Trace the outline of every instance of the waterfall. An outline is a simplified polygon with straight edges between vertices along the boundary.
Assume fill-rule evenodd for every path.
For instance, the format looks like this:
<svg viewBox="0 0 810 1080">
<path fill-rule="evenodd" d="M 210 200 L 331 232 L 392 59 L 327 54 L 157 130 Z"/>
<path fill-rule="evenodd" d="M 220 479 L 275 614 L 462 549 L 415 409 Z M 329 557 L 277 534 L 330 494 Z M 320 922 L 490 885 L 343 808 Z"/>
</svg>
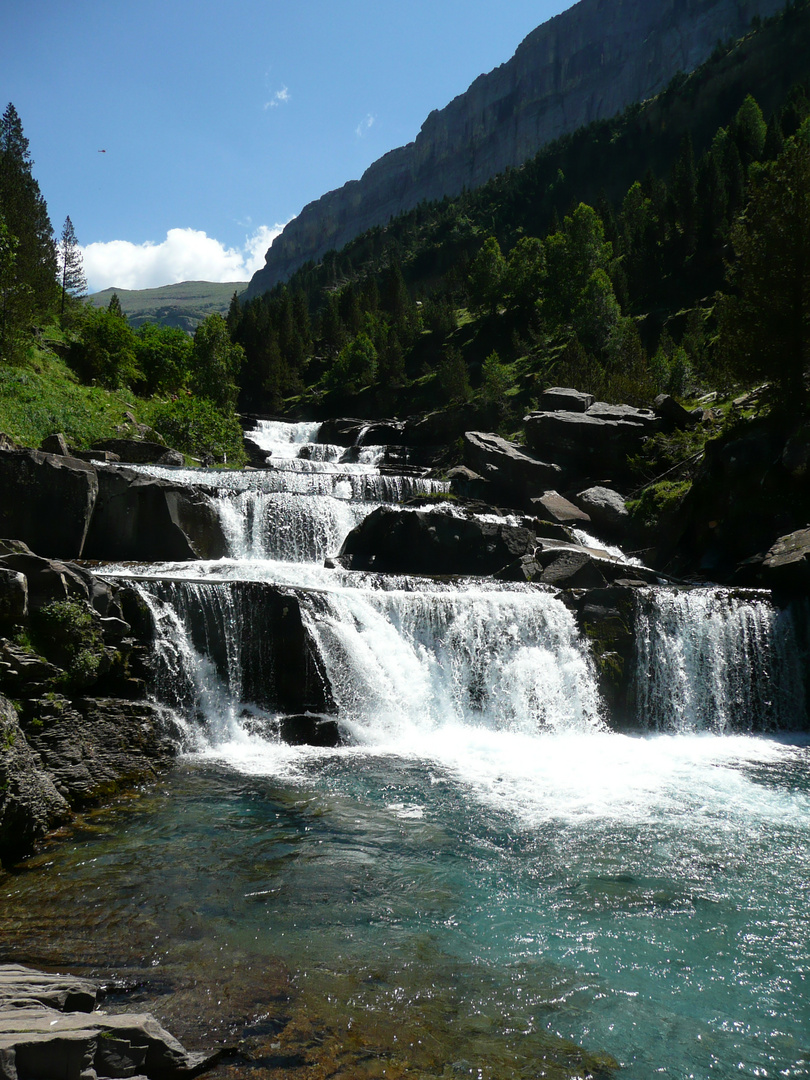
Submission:
<svg viewBox="0 0 810 1080">
<path fill-rule="evenodd" d="M 652 588 L 643 590 L 638 607 L 636 627 L 636 698 L 639 723 L 647 729 L 680 732 L 770 731 L 793 726 L 805 713 L 804 691 L 800 655 L 791 612 L 776 610 L 766 594 L 711 588 L 687 590 Z"/>
<path fill-rule="evenodd" d="M 601 726 L 599 699 L 593 669 L 569 612 L 554 595 L 534 590 L 488 590 L 478 587 L 465 590 L 431 591 L 422 583 L 418 591 L 345 590 L 309 596 L 303 607 L 309 629 L 319 649 L 344 724 L 359 741 L 373 742 L 382 737 L 430 731 L 445 725 L 492 728 L 534 736 L 549 731 L 597 729 Z"/>
</svg>

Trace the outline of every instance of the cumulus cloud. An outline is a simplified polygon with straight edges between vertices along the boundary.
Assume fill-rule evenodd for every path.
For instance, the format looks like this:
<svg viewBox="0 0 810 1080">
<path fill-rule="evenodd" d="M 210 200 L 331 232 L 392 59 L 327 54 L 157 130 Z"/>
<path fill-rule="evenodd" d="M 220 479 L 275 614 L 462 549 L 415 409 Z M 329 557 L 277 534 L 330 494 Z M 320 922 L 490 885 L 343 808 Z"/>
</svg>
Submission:
<svg viewBox="0 0 810 1080">
<path fill-rule="evenodd" d="M 359 124 L 356 129 L 356 135 L 358 139 L 363 138 L 366 133 L 371 129 L 375 122 L 376 117 L 369 113 Z"/>
<path fill-rule="evenodd" d="M 281 232 L 283 224 L 272 227 L 262 226 L 246 237 L 242 248 L 229 248 L 203 231 L 186 228 L 169 229 L 164 242 L 136 244 L 123 240 L 93 243 L 82 248 L 83 264 L 89 290 L 95 292 L 108 288 L 133 289 L 153 288 L 188 280 L 198 280 L 219 282 L 248 280 L 264 263 L 264 256 L 272 241 Z"/>
<path fill-rule="evenodd" d="M 284 86 L 275 93 L 271 99 L 264 104 L 264 109 L 274 108 L 287 103 L 291 100 L 291 96 L 287 87 L 288 86 Z"/>
</svg>

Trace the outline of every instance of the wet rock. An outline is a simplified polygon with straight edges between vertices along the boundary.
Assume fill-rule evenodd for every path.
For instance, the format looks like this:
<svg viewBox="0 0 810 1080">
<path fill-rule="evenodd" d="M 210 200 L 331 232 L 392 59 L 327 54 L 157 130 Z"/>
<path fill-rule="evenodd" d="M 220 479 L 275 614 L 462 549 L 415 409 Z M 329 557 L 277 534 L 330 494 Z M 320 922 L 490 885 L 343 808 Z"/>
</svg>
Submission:
<svg viewBox="0 0 810 1080">
<path fill-rule="evenodd" d="M 335 418 L 325 420 L 318 431 L 317 442 L 322 444 L 343 446 L 347 447 L 355 445 L 361 433 L 366 426 L 368 422 L 357 418 Z"/>
<path fill-rule="evenodd" d="M 18 965 L 0 965 L 0 1008 L 31 1006 L 38 1004 L 57 1011 L 92 1012 L 98 1003 L 101 995 L 99 986 L 89 980 L 74 976 L 46 973 Z"/>
<path fill-rule="evenodd" d="M 144 476 L 131 470 L 113 467 L 98 466 L 98 497 L 87 537 L 85 558 L 108 561 L 180 561 L 199 558 L 214 559 L 227 555 L 227 544 L 214 508 L 202 492 Z"/>
<path fill-rule="evenodd" d="M 249 464 L 256 468 L 265 469 L 270 467 L 269 460 L 270 456 L 267 450 L 263 449 L 258 443 L 247 434 L 243 435 L 243 443 Z"/>
<path fill-rule="evenodd" d="M 13 861 L 30 851 L 48 832 L 68 819 L 70 811 L 67 801 L 43 766 L 39 757 L 29 745 L 22 730 L 16 711 L 8 700 L 0 694 L 0 862 Z"/>
<path fill-rule="evenodd" d="M 93 466 L 73 458 L 48 454 L 33 450 L 0 451 L 0 535 L 18 539 L 30 545 L 42 555 L 64 558 L 79 558 L 83 556 L 85 542 L 98 493 L 98 482 Z"/>
<path fill-rule="evenodd" d="M 618 581 L 608 587 L 593 589 L 567 598 L 573 609 L 581 632 L 589 643 L 597 671 L 601 695 L 606 705 L 606 714 L 613 728 L 625 728 L 636 724 L 634 687 L 635 629 L 638 588 L 645 583 L 641 581 L 633 583 Z"/>
<path fill-rule="evenodd" d="M 497 410 L 494 406 L 464 403 L 431 413 L 421 418 L 405 421 L 401 442 L 405 445 L 419 447 L 436 446 L 453 442 L 469 431 L 487 430 L 497 425 Z"/>
<path fill-rule="evenodd" d="M 351 569 L 372 570 L 388 573 L 439 575 L 487 575 L 495 573 L 521 557 L 533 552 L 536 541 L 533 533 L 527 528 L 474 517 L 460 517 L 448 513 L 399 510 L 381 507 L 370 515 L 347 536 L 338 557 L 339 564 Z"/>
<path fill-rule="evenodd" d="M 543 583 L 562 589 L 574 588 L 581 589 L 603 588 L 607 584 L 606 579 L 597 563 L 586 550 L 569 549 L 562 550 L 548 549 L 538 552 L 535 557 L 541 569 L 539 580 Z"/>
</svg>

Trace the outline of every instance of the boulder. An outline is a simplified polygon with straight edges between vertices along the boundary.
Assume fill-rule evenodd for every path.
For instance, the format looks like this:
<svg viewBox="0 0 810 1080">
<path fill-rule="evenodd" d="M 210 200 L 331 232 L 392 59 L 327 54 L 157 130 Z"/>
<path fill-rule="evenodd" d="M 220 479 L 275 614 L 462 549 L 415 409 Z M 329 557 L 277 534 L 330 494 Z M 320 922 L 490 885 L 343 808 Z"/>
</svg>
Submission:
<svg viewBox="0 0 810 1080">
<path fill-rule="evenodd" d="M 628 458 L 638 453 L 645 438 L 662 427 L 660 419 L 647 410 L 638 410 L 628 406 L 611 406 L 597 402 L 584 413 L 565 411 L 532 413 L 524 418 L 527 443 L 534 452 L 558 464 L 568 473 L 581 476 L 609 476 L 621 479 L 629 474 Z"/>
<path fill-rule="evenodd" d="M 144 439 L 115 438 L 102 440 L 94 442 L 91 449 L 115 453 L 121 461 L 136 464 L 157 464 L 167 451 L 167 447 L 163 444 Z"/>
<path fill-rule="evenodd" d="M 562 589 L 572 588 L 579 589 L 603 588 L 607 583 L 598 563 L 586 549 L 576 550 L 568 547 L 566 549 L 546 549 L 537 553 L 535 557 L 541 571 L 539 578 L 540 582 Z"/>
<path fill-rule="evenodd" d="M 101 994 L 98 984 L 76 976 L 46 973 L 18 965 L 0 965 L 0 1008 L 31 1006 L 38 1004 L 57 1011 L 92 1012 L 98 1004 Z"/>
<path fill-rule="evenodd" d="M 254 467 L 264 469 L 268 468 L 270 455 L 268 451 L 264 449 L 253 439 L 247 433 L 243 437 L 243 443 L 249 464 Z"/>
<path fill-rule="evenodd" d="M 573 527 L 584 527 L 591 524 L 590 515 L 555 491 L 547 491 L 541 496 L 531 500 L 532 511 L 543 518 L 559 525 Z"/>
<path fill-rule="evenodd" d="M 345 568 L 360 570 L 372 570 L 388 573 L 440 575 L 491 575 L 523 556 L 533 552 L 536 542 L 534 535 L 528 528 L 472 517 L 461 517 L 438 511 L 398 510 L 382 506 L 370 515 L 346 537 L 337 560 Z"/>
<path fill-rule="evenodd" d="M 810 594 L 810 528 L 800 530 L 779 538 L 771 547 L 765 555 L 751 560 L 746 569 L 748 573 L 740 576 L 751 579 L 751 568 L 754 580 L 763 587 L 781 593 L 806 595 Z"/>
<path fill-rule="evenodd" d="M 361 433 L 367 425 L 367 421 L 355 418 L 336 418 L 324 420 L 318 432 L 317 442 L 322 444 L 343 446 L 347 447 L 355 445 Z"/>
<path fill-rule="evenodd" d="M 596 401 L 593 395 L 568 388 L 553 387 L 545 390 L 541 396 L 542 411 L 566 411 L 583 413 Z"/>
<path fill-rule="evenodd" d="M 99 494 L 86 541 L 85 558 L 106 561 L 180 561 L 199 558 L 216 559 L 229 553 L 216 512 L 209 499 L 201 492 L 163 480 L 146 477 L 134 471 L 115 467 L 98 466 Z"/>
<path fill-rule="evenodd" d="M 71 456 L 71 452 L 68 446 L 66 439 L 62 433 L 55 433 L 44 438 L 40 445 L 40 450 L 47 453 L 63 456 Z"/>
<path fill-rule="evenodd" d="M 578 493 L 573 500 L 576 504 L 590 519 L 596 528 L 615 538 L 621 539 L 626 535 L 631 524 L 631 519 L 624 500 L 616 491 L 600 486 L 595 486 Z"/>
<path fill-rule="evenodd" d="M 98 493 L 98 481 L 93 466 L 73 458 L 53 455 L 33 450 L 0 451 L 0 535 L 22 540 L 43 555 L 65 558 L 81 558 L 84 554 L 84 546 Z"/>
<path fill-rule="evenodd" d="M 683 429 L 694 426 L 702 419 L 702 410 L 688 411 L 670 395 L 660 394 L 654 399 L 654 413 L 660 417 L 664 424 L 669 430 L 676 429 Z"/>
<path fill-rule="evenodd" d="M 155 464 L 161 466 L 178 468 L 185 466 L 185 460 L 184 456 L 181 452 L 174 449 L 168 449 L 156 460 Z"/>
<path fill-rule="evenodd" d="M 466 465 L 492 485 L 494 500 L 528 508 L 530 501 L 561 482 L 564 473 L 558 465 L 550 464 L 519 445 L 493 434 L 477 431 L 467 431 L 464 435 L 464 457 Z"/>
</svg>

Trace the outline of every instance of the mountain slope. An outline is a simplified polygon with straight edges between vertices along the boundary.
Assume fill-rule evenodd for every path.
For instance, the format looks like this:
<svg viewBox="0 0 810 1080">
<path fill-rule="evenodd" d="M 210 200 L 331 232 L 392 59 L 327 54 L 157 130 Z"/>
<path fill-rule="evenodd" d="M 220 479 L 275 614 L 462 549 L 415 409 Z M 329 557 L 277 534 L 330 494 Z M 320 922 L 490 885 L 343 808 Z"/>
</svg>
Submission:
<svg viewBox="0 0 810 1080">
<path fill-rule="evenodd" d="M 233 293 L 242 294 L 247 282 L 223 282 L 188 281 L 153 289 L 133 290 L 110 288 L 91 295 L 88 300 L 98 307 L 107 307 L 113 294 L 117 295 L 123 311 L 131 325 L 136 328 L 147 321 L 191 331 L 207 316 L 216 312 L 223 314 L 227 312 Z"/>
<path fill-rule="evenodd" d="M 717 42 L 743 34 L 755 15 L 771 15 L 784 6 L 783 0 L 581 0 L 570 9 L 537 28 L 524 40 L 511 60 L 478 79 L 444 109 L 430 114 L 414 142 L 391 152 L 371 165 L 360 181 L 352 181 L 305 207 L 275 240 L 266 257 L 266 265 L 255 274 L 247 289 L 247 299 L 267 291 L 309 260 L 317 260 L 329 249 L 340 249 L 354 237 L 423 202 L 475 188 L 508 167 L 520 165 L 551 140 L 599 119 L 611 117 L 633 102 L 642 100 L 661 90 L 678 71 L 691 71 L 708 57 Z"/>
</svg>

